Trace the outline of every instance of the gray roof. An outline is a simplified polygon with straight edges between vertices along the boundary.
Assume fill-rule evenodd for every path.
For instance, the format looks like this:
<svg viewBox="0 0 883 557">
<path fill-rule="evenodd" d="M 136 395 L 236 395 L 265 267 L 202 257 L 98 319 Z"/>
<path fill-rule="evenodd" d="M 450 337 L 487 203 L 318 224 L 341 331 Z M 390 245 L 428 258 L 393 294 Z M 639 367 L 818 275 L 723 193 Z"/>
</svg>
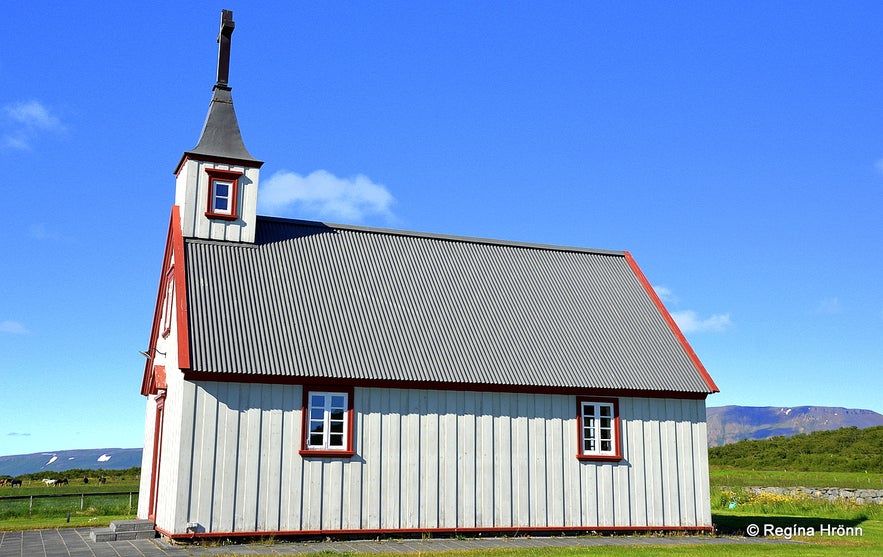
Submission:
<svg viewBox="0 0 883 557">
<path fill-rule="evenodd" d="M 184 157 L 190 155 L 216 157 L 242 162 L 249 166 L 261 166 L 262 162 L 254 158 L 245 147 L 233 106 L 231 88 L 220 85 L 215 85 L 209 109 L 199 141 L 193 149 L 184 153 Z"/>
<path fill-rule="evenodd" d="M 591 388 L 708 393 L 713 391 L 630 266 L 626 252 L 589 250 L 414 233 L 259 217 L 255 246 L 193 239 L 185 239 L 192 370 L 211 373 L 515 386 Z"/>
</svg>

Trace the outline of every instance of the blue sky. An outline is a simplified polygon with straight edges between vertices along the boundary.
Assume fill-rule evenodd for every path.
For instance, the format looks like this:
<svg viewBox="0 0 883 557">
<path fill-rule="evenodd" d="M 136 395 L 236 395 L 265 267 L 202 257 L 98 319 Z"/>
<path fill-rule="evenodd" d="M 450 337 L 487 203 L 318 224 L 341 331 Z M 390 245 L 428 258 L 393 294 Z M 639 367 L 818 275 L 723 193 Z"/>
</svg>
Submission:
<svg viewBox="0 0 883 557">
<path fill-rule="evenodd" d="M 160 269 L 178 159 L 197 142 L 214 83 L 220 8 L 233 9 L 235 22 L 230 82 L 245 145 L 261 161 L 261 214 L 603 249 L 630 250 L 722 390 L 708 405 L 828 405 L 883 410 L 883 280 L 883 33 L 883 6 L 876 2 L 807 2 L 427 3 L 157 2 L 129 4 L 37 1 L 6 6 L 0 52 L 0 161 L 4 165 L 0 340 L 0 454 L 141 445 L 145 405 L 139 391 Z"/>
</svg>

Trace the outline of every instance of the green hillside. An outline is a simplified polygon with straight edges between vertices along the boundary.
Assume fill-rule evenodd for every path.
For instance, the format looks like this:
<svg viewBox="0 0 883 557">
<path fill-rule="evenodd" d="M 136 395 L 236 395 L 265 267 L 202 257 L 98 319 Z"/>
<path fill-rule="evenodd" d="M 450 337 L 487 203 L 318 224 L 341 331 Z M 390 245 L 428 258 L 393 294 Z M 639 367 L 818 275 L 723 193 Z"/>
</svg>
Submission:
<svg viewBox="0 0 883 557">
<path fill-rule="evenodd" d="M 795 435 L 791 437 L 775 437 L 763 440 L 745 440 L 722 446 L 709 448 L 709 462 L 710 466 L 756 470 L 870 472 L 883 473 L 883 426 L 862 429 L 853 427 Z"/>
</svg>

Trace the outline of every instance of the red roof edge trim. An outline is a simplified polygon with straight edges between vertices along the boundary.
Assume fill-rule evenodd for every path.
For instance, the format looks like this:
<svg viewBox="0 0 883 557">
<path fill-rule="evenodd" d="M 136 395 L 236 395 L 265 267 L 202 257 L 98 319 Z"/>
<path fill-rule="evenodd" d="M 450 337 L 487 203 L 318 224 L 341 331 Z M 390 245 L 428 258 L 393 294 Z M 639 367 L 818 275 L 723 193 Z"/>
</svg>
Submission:
<svg viewBox="0 0 883 557">
<path fill-rule="evenodd" d="M 172 210 L 170 237 L 175 263 L 174 273 L 176 306 L 178 354 L 178 368 L 183 369 L 190 369 L 189 317 L 187 309 L 186 267 L 184 246 L 179 207 L 175 205 Z"/>
<path fill-rule="evenodd" d="M 157 344 L 157 338 L 159 334 L 160 323 L 162 316 L 164 298 L 165 276 L 168 268 L 171 262 L 172 250 L 172 240 L 174 232 L 175 216 L 175 208 L 173 208 L 169 226 L 158 287 L 158 291 L 148 347 L 147 354 L 154 355 Z M 141 390 L 141 394 L 145 396 L 152 394 L 156 394 L 157 389 L 153 357 L 148 357 L 145 362 L 142 385 Z"/>
<path fill-rule="evenodd" d="M 712 393 L 721 392 L 690 345 L 680 329 L 643 273 L 629 251 L 625 251 L 625 257 L 633 272 L 653 302 L 675 336 L 691 360 Z"/>
<path fill-rule="evenodd" d="M 176 315 L 178 326 L 178 351 L 179 367 L 186 369 L 190 367 L 189 338 L 189 330 L 186 297 L 186 275 L 184 261 L 184 248 L 180 220 L 179 206 L 173 206 L 172 210 L 160 277 L 157 296 L 148 349 L 147 354 L 155 355 L 162 316 L 166 282 L 165 277 L 174 260 L 174 275 L 176 298 Z M 159 381 L 156 375 L 156 367 L 152 358 L 148 358 L 145 363 L 144 372 L 141 389 L 141 394 L 145 396 L 158 393 L 160 380 L 164 385 L 165 379 L 164 375 Z"/>
</svg>

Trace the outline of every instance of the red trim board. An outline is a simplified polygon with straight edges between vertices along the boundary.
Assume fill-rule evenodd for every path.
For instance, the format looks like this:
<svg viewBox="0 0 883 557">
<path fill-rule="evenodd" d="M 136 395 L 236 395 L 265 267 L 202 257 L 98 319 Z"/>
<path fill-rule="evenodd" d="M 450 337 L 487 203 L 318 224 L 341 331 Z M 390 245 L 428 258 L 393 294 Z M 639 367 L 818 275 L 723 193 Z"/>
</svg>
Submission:
<svg viewBox="0 0 883 557">
<path fill-rule="evenodd" d="M 418 535 L 434 533 L 448 535 L 510 535 L 525 536 L 533 534 L 546 535 L 559 535 L 564 532 L 574 534 L 599 534 L 603 533 L 620 534 L 636 532 L 663 532 L 710 533 L 714 531 L 714 526 L 578 526 L 532 527 L 514 527 L 466 528 L 427 528 L 373 529 L 310 530 L 235 532 L 196 532 L 181 534 L 174 534 L 160 527 L 154 529 L 162 535 L 173 540 L 183 540 L 229 538 L 274 537 L 351 536 L 361 538 L 369 538 L 381 535 Z"/>
<path fill-rule="evenodd" d="M 479 392 L 539 393 L 544 394 L 569 394 L 591 396 L 661 398 L 683 399 L 705 399 L 708 395 L 704 392 L 689 392 L 661 390 L 625 389 L 605 389 L 578 387 L 549 387 L 529 385 L 484 384 L 455 382 L 363 379 L 351 379 L 324 377 L 285 376 L 195 371 L 191 370 L 184 370 L 184 379 L 190 381 L 238 382 L 260 384 L 280 384 L 312 386 L 332 386 L 338 390 L 349 387 L 412 389 L 437 390 L 451 390 Z"/>
<path fill-rule="evenodd" d="M 653 302 L 675 336 L 702 377 L 706 384 L 713 393 L 720 392 L 720 390 L 715 383 L 697 356 L 678 326 L 645 276 L 638 266 L 631 254 L 627 250 L 624 254 L 627 261 L 633 272 Z"/>
<path fill-rule="evenodd" d="M 190 364 L 189 341 L 189 329 L 187 307 L 186 278 L 184 247 L 179 207 L 173 205 L 170 221 L 160 278 L 148 349 L 149 358 L 145 361 L 141 391 L 141 395 L 155 394 L 158 388 L 153 358 L 156 354 L 157 343 L 162 323 L 163 308 L 167 282 L 166 276 L 171 268 L 175 285 L 175 317 L 177 324 L 178 365 L 182 368 L 188 368 Z"/>
</svg>

